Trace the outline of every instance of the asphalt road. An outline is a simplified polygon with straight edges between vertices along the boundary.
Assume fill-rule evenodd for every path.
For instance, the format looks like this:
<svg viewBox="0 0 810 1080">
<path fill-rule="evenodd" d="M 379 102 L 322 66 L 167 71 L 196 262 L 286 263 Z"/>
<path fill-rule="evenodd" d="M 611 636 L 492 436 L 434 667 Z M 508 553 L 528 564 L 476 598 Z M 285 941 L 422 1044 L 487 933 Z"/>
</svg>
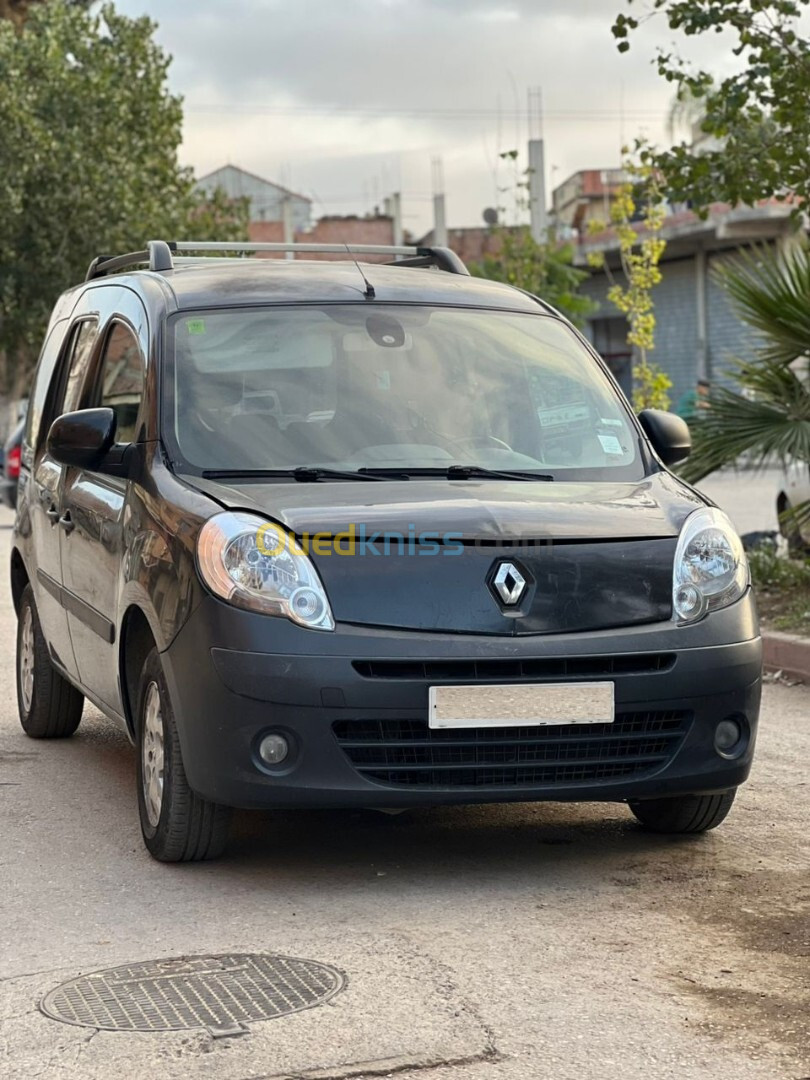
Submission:
<svg viewBox="0 0 810 1080">
<path fill-rule="evenodd" d="M 768 684 L 756 768 L 725 825 L 707 837 L 677 840 L 646 835 L 622 806 L 550 805 L 421 811 L 394 818 L 371 813 L 239 814 L 231 849 L 220 863 L 171 867 L 153 863 L 141 847 L 134 796 L 134 754 L 122 732 L 89 706 L 78 734 L 66 742 L 30 742 L 19 729 L 14 698 L 14 617 L 5 587 L 0 600 L 0 799 L 0 1074 L 7 1080 L 43 1078 L 201 1080 L 398 1076 L 411 1080 L 796 1080 L 810 1076 L 810 690 Z M 325 1006 L 252 1025 L 242 1037 L 214 1039 L 207 1033 L 100 1033 L 50 1020 L 37 1011 L 40 996 L 67 979 L 103 968 L 164 957 L 229 952 L 273 952 L 327 962 L 347 973 L 348 986 Z M 7 563 L 9 516 L 0 517 L 0 567 Z"/>
</svg>

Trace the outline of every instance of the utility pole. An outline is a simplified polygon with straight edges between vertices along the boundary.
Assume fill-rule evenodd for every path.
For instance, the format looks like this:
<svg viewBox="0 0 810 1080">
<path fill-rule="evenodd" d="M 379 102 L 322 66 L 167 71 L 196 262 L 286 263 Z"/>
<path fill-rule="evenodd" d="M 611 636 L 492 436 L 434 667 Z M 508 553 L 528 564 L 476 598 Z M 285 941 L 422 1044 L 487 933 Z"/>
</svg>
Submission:
<svg viewBox="0 0 810 1080">
<path fill-rule="evenodd" d="M 283 225 L 283 239 L 285 244 L 293 244 L 295 239 L 294 229 L 292 199 L 289 195 L 285 194 L 282 203 Z M 288 260 L 294 259 L 294 252 L 286 251 L 284 257 Z"/>
<path fill-rule="evenodd" d="M 401 196 L 400 192 L 395 192 L 390 196 L 386 197 L 384 205 L 386 215 L 393 219 L 393 242 L 394 246 L 402 246 L 403 242 L 402 214 L 401 205 Z"/>
<path fill-rule="evenodd" d="M 432 160 L 433 199 L 434 217 L 433 243 L 437 246 L 446 247 L 448 243 L 448 239 L 446 219 L 446 204 L 445 200 L 443 163 L 441 157 L 437 157 Z"/>
<path fill-rule="evenodd" d="M 529 166 L 529 203 L 531 236 L 536 243 L 545 243 L 548 236 L 548 224 L 546 198 L 544 147 L 542 115 L 543 111 L 541 87 L 529 90 L 529 142 L 528 146 Z"/>
</svg>

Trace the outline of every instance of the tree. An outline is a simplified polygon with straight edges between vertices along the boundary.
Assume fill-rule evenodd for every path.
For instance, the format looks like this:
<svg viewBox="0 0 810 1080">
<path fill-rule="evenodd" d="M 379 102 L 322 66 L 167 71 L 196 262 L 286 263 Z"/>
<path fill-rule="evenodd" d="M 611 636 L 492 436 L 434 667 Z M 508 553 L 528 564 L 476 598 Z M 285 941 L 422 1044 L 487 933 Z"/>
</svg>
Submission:
<svg viewBox="0 0 810 1080">
<path fill-rule="evenodd" d="M 753 329 L 756 345 L 752 359 L 736 361 L 731 373 L 735 388 L 716 386 L 693 426 L 694 451 L 681 473 L 693 483 L 746 453 L 758 464 L 794 459 L 810 463 L 810 252 L 807 245 L 796 240 L 785 249 L 761 248 L 739 255 L 733 262 L 716 273 L 741 318 Z"/>
<path fill-rule="evenodd" d="M 602 252 L 593 252 L 587 259 L 593 268 L 603 269 L 609 281 L 608 300 L 626 317 L 628 324 L 627 343 L 637 350 L 638 363 L 633 366 L 633 405 L 637 412 L 647 408 L 668 409 L 670 405 L 668 391 L 673 385 L 668 375 L 648 359 L 655 345 L 655 320 L 652 290 L 662 279 L 659 263 L 667 244 L 660 235 L 665 216 L 657 175 L 651 166 L 625 162 L 625 171 L 636 181 L 623 184 L 611 205 L 611 221 L 618 244 L 618 251 L 625 285 L 615 278 Z M 591 231 L 602 231 L 606 226 L 604 222 L 591 222 Z M 635 225 L 640 205 L 645 209 L 639 230 Z"/>
<path fill-rule="evenodd" d="M 91 259 L 97 254 L 139 250 L 151 238 L 198 238 L 202 226 L 212 239 L 238 239 L 246 235 L 247 205 L 217 198 L 213 212 L 206 207 L 210 200 L 195 192 L 193 174 L 177 162 L 182 120 L 181 101 L 167 91 L 166 78 L 170 60 L 153 40 L 154 24 L 145 18 L 129 19 L 106 3 L 96 15 L 64 0 L 32 5 L 23 31 L 0 20 L 0 171 L 5 185 L 0 209 L 0 348 L 7 356 L 7 369 L 0 372 L 0 390 L 29 373 L 53 302 L 61 291 L 82 279 Z"/>
<path fill-rule="evenodd" d="M 810 41 L 800 35 L 799 20 L 809 0 L 645 0 L 650 14 L 637 16 L 620 13 L 612 29 L 620 51 L 628 51 L 632 33 L 646 19 L 661 14 L 671 30 L 689 37 L 726 32 L 734 37 L 733 53 L 739 60 L 738 70 L 717 81 L 708 70 L 692 67 L 675 52 L 660 50 L 656 61 L 659 74 L 675 86 L 680 101 L 693 101 L 700 114 L 699 130 L 711 138 L 708 147 L 693 147 L 684 141 L 666 150 L 644 149 L 642 158 L 662 171 L 671 199 L 690 203 L 703 214 L 713 202 L 752 204 L 780 193 L 796 196 L 796 214 L 810 199 L 810 110 L 806 109 L 810 81 Z M 633 8 L 640 8 L 640 0 L 626 0 Z"/>
<path fill-rule="evenodd" d="M 34 4 L 43 2 L 43 0 L 0 0 L 0 19 L 11 20 L 16 26 L 21 27 L 27 19 L 30 9 Z M 95 0 L 65 0 L 68 6 L 88 8 Z"/>
<path fill-rule="evenodd" d="M 496 226 L 493 230 L 499 241 L 499 253 L 485 255 L 480 263 L 472 263 L 469 268 L 472 275 L 506 283 L 536 295 L 559 310 L 577 326 L 581 327 L 588 316 L 596 311 L 598 306 L 589 298 L 579 293 L 579 286 L 590 274 L 573 266 L 575 250 L 571 243 L 559 243 L 552 229 L 549 233 L 546 243 L 541 243 L 534 239 L 528 226 L 516 224 L 512 226 Z M 518 150 L 503 152 L 499 157 L 514 164 L 514 184 L 502 190 L 502 194 L 511 192 L 513 202 L 512 213 L 516 222 L 527 210 L 528 170 L 521 177 L 518 167 Z M 507 208 L 501 207 L 502 215 Z"/>
<path fill-rule="evenodd" d="M 579 286 L 589 275 L 573 265 L 574 245 L 557 243 L 552 234 L 547 243 L 541 244 L 534 240 L 527 226 L 518 226 L 510 228 L 499 228 L 500 250 L 497 255 L 485 255 L 480 263 L 469 265 L 473 275 L 507 283 L 532 293 L 559 310 L 576 325 L 581 327 L 586 317 L 596 310 L 597 305 L 586 296 L 579 293 Z"/>
</svg>

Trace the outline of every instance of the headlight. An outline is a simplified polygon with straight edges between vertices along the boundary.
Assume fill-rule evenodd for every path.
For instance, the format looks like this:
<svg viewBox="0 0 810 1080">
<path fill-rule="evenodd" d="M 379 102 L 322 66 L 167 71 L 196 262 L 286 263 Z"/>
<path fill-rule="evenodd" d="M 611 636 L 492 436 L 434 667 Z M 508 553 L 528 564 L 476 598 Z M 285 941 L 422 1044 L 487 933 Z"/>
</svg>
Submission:
<svg viewBox="0 0 810 1080">
<path fill-rule="evenodd" d="M 679 536 L 675 557 L 673 581 L 673 609 L 675 618 L 680 622 L 694 622 L 710 611 L 728 606 L 743 595 L 749 584 L 749 572 L 747 560 L 740 540 L 726 515 L 717 509 L 707 507 L 693 512 L 686 520 Z"/>
<path fill-rule="evenodd" d="M 221 513 L 208 520 L 200 531 L 197 546 L 198 563 L 202 578 L 215 595 L 238 607 L 266 614 L 283 616 L 309 628 L 333 631 L 334 623 L 328 599 L 315 569 L 306 555 L 296 550 L 292 538 L 280 527 L 247 513 Z"/>
</svg>

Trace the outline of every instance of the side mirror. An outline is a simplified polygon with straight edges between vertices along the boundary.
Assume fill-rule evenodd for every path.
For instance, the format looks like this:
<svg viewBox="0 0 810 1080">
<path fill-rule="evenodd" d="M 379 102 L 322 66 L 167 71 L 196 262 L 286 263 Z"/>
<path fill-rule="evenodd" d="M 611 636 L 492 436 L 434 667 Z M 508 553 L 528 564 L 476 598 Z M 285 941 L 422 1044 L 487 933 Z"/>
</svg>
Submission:
<svg viewBox="0 0 810 1080">
<path fill-rule="evenodd" d="M 62 465 L 93 469 L 99 464 L 114 444 L 116 429 L 116 417 L 112 408 L 93 408 L 67 413 L 57 418 L 50 427 L 47 440 L 47 451 L 53 459 Z"/>
<path fill-rule="evenodd" d="M 638 418 L 654 449 L 663 463 L 667 466 L 675 465 L 685 460 L 691 452 L 692 444 L 688 426 L 682 418 L 673 413 L 655 409 L 645 409 L 639 413 Z"/>
</svg>

